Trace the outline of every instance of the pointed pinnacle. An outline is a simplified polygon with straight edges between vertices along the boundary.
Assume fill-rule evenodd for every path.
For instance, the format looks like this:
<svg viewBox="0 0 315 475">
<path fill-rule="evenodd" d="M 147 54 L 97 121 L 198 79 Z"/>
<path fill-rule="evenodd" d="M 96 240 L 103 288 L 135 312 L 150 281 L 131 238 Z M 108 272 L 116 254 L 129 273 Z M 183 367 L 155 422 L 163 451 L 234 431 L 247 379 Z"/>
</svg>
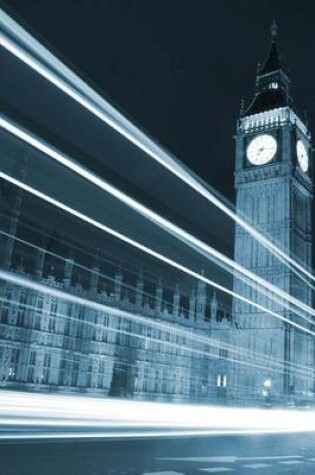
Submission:
<svg viewBox="0 0 315 475">
<path fill-rule="evenodd" d="M 275 20 L 273 20 L 273 21 L 270 28 L 272 39 L 274 39 L 277 35 L 278 30 L 278 26 Z"/>
</svg>

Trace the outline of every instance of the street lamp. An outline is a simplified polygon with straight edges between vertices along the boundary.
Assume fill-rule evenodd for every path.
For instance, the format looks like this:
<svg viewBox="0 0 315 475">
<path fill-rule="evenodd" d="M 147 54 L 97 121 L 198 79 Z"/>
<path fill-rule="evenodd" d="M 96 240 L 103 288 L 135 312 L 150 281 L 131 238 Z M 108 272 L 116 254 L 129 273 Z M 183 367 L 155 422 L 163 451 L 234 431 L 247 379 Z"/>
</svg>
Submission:
<svg viewBox="0 0 315 475">
<path fill-rule="evenodd" d="M 263 397 L 266 402 L 270 402 L 271 394 L 271 389 L 272 383 L 271 379 L 267 378 L 263 383 L 263 388 L 262 393 Z"/>
<path fill-rule="evenodd" d="M 11 367 L 10 366 L 8 373 L 8 379 L 14 379 L 15 373 L 13 368 Z"/>
</svg>

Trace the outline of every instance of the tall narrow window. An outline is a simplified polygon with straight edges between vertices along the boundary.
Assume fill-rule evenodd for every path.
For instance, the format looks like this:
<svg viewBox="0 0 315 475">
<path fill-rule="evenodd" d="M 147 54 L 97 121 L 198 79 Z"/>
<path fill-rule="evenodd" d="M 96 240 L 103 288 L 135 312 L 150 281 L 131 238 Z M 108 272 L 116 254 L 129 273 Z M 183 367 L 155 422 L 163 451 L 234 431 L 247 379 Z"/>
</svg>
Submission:
<svg viewBox="0 0 315 475">
<path fill-rule="evenodd" d="M 227 385 L 227 378 L 226 374 L 218 374 L 217 381 L 217 387 L 226 387 Z"/>
</svg>

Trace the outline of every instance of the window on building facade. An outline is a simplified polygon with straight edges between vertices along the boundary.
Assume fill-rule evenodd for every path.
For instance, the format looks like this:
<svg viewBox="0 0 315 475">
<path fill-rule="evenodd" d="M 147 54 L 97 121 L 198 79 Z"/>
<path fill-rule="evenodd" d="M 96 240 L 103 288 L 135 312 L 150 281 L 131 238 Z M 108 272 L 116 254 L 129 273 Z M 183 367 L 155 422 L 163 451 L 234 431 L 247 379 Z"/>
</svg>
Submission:
<svg viewBox="0 0 315 475">
<path fill-rule="evenodd" d="M 11 352 L 11 363 L 17 363 L 19 358 L 19 349 L 15 348 L 13 348 Z"/>
<path fill-rule="evenodd" d="M 48 353 L 46 353 L 44 359 L 44 366 L 46 367 L 50 367 L 51 359 L 51 355 Z"/>
<path fill-rule="evenodd" d="M 149 338 L 145 337 L 147 338 L 144 338 L 144 348 L 147 350 L 151 349 L 150 348 L 150 342 Z"/>
<path fill-rule="evenodd" d="M 49 323 L 49 331 L 53 333 L 54 331 L 55 333 L 56 327 L 56 318 L 52 317 L 54 318 L 50 318 Z"/>
<path fill-rule="evenodd" d="M 64 329 L 64 333 L 67 337 L 69 334 L 69 327 L 70 323 L 68 318 L 65 322 Z"/>
<path fill-rule="evenodd" d="M 226 374 L 218 374 L 217 379 L 217 387 L 226 387 L 227 385 L 227 378 Z"/>
<path fill-rule="evenodd" d="M 36 364 L 36 352 L 34 351 L 33 350 L 30 354 L 30 358 L 29 363 L 32 367 L 33 366 Z"/>
<path fill-rule="evenodd" d="M 57 312 L 57 302 L 55 301 L 53 301 L 51 305 L 50 312 L 51 315 L 56 316 Z"/>
<path fill-rule="evenodd" d="M 24 309 L 19 308 L 17 318 L 17 326 L 22 327 L 24 325 L 24 321 L 25 311 Z"/>
<path fill-rule="evenodd" d="M 40 311 L 43 309 L 43 305 L 44 299 L 41 295 L 39 298 L 38 296 L 37 305 L 37 310 Z"/>
<path fill-rule="evenodd" d="M 41 328 L 41 314 L 37 313 L 36 315 L 35 313 L 34 320 L 34 329 L 36 330 L 40 330 Z"/>
<path fill-rule="evenodd" d="M 8 310 L 7 306 L 5 306 L 2 308 L 1 317 L 1 323 L 2 323 L 6 324 L 8 321 Z"/>
<path fill-rule="evenodd" d="M 45 383 L 44 384 L 49 382 L 50 370 L 50 368 L 43 368 L 43 372 L 41 376 L 41 383 Z"/>
<path fill-rule="evenodd" d="M 27 294 L 24 292 L 20 294 L 19 303 L 20 306 L 24 308 L 24 306 L 26 303 L 27 298 Z"/>
<path fill-rule="evenodd" d="M 27 378 L 28 382 L 33 382 L 34 380 L 34 369 L 33 367 L 29 367 L 28 369 Z"/>
</svg>

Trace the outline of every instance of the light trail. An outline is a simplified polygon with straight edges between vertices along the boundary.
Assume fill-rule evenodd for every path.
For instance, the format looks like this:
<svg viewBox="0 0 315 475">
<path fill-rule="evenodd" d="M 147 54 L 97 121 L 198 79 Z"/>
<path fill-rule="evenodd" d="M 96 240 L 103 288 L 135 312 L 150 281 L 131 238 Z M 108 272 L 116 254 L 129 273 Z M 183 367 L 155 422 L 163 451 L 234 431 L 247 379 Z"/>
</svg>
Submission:
<svg viewBox="0 0 315 475">
<path fill-rule="evenodd" d="M 57 258 L 65 263 L 69 261 L 69 258 L 64 257 L 61 255 L 40 247 L 32 243 L 4 231 L 0 229 L 0 234 L 14 240 L 15 241 L 38 251 L 42 251 L 47 255 Z M 111 277 L 111 276 L 100 271 L 96 271 L 93 267 L 91 268 L 78 263 L 78 262 L 73 261 L 73 266 L 76 268 L 97 276 L 107 281 L 115 283 L 115 278 Z M 136 286 L 133 286 L 122 281 L 121 284 L 121 288 L 129 290 L 136 291 Z M 153 301 L 157 299 L 156 295 L 143 290 L 143 296 L 147 297 Z M 121 271 L 126 270 L 131 273 L 135 275 L 137 273 L 125 267 L 120 265 L 117 269 Z M 172 306 L 172 301 L 167 299 L 163 297 L 164 302 Z M 113 262 L 109 260 L 104 261 L 113 265 Z M 78 249 L 82 252 L 82 249 Z M 101 260 L 103 263 L 103 257 Z M 95 266 L 98 267 L 98 264 Z"/>
<path fill-rule="evenodd" d="M 44 252 L 65 262 L 68 260 L 60 255 L 47 250 L 15 236 L 0 230 L 0 234 L 15 240 L 16 241 L 39 251 Z M 234 353 L 251 358 L 253 354 L 244 348 L 226 343 L 224 344 L 225 348 Z M 74 266 L 108 280 L 113 280 L 108 276 L 100 272 L 97 272 L 85 266 L 75 263 Z M 204 344 L 210 344 L 216 348 L 220 348 L 221 344 L 220 340 L 216 340 L 210 337 L 203 340 Z M 290 367 L 299 368 L 312 371 L 305 366 L 290 362 Z M 256 352 L 255 357 L 259 359 L 266 360 L 267 356 Z M 288 363 L 286 361 L 272 358 L 272 361 L 282 364 Z M 136 291 L 136 286 L 124 285 L 130 290 Z M 156 297 L 152 294 L 143 292 L 154 301 Z M 3 298 L 0 298 L 0 302 L 12 303 L 13 302 Z M 31 308 L 36 311 L 36 308 L 25 304 L 23 304 L 23 308 Z M 64 318 L 68 317 L 68 316 L 56 313 L 56 316 L 60 316 Z M 190 334 L 187 334 L 187 338 L 193 339 Z M 14 301 L 15 305 L 20 305 L 18 301 Z M 91 322 L 90 325 L 100 326 Z M 270 328 L 263 327 L 264 331 L 265 330 Z M 77 321 L 82 323 L 80 320 Z"/>
<path fill-rule="evenodd" d="M 290 369 L 294 369 L 296 375 L 308 379 L 313 373 L 312 368 L 294 363 L 288 363 L 284 360 L 280 360 L 276 358 L 272 358 L 257 352 L 254 353 L 248 349 L 225 342 L 223 346 L 221 341 L 210 336 L 206 337 L 181 328 L 180 329 L 175 325 L 168 322 L 167 327 L 164 323 L 159 329 L 160 331 L 182 337 L 193 342 L 202 344 L 206 347 L 219 349 L 223 347 L 238 357 L 244 357 L 244 360 L 229 357 L 225 357 L 225 361 L 236 363 L 245 366 L 268 370 L 281 374 L 286 374 L 290 372 Z M 137 337 L 144 340 L 148 340 L 153 343 L 161 344 L 175 348 L 182 349 L 182 344 L 160 339 L 154 337 L 116 328 L 106 327 L 101 323 L 97 323 L 84 320 L 58 312 L 56 312 L 53 317 L 63 319 L 84 325 L 92 326 L 96 329 L 100 329 L 119 334 L 123 334 Z M 189 347 L 186 342 L 185 348 L 189 353 L 201 355 L 214 359 L 218 359 L 220 355 L 204 350 L 198 350 L 193 347 Z M 8 303 L 12 305 L 12 303 L 20 308 L 36 311 L 38 307 L 34 306 L 0 297 L 0 302 Z M 151 322 L 146 316 L 141 323 L 150 328 L 154 327 Z M 133 320 L 134 313 L 128 312 L 129 316 L 129 320 Z M 80 352 L 73 352 L 74 355 L 82 356 Z M 272 366 L 264 366 L 267 361 Z M 102 359 L 107 357 L 99 355 Z"/>
<path fill-rule="evenodd" d="M 314 280 L 314 276 L 306 271 L 306 269 L 303 269 L 305 268 L 301 266 L 284 253 L 283 254 L 282 258 L 286 261 L 288 261 L 293 265 L 297 266 L 297 267 L 300 271 L 305 273 L 307 276 L 313 280 Z M 258 236 L 263 237 L 252 228 L 250 228 L 253 232 L 257 233 Z M 283 252 L 277 248 L 273 245 L 267 241 L 267 243 L 272 245 L 278 251 Z M 164 165 L 162 166 L 165 166 L 165 163 L 163 162 L 158 162 Z M 180 177 L 180 174 L 177 174 L 178 177 Z M 239 218 L 235 215 L 234 214 L 235 218 Z M 198 183 L 199 183 L 197 180 L 195 181 Z M 291 262 L 290 261 L 290 260 L 294 262 L 293 263 Z M 292 324 L 292 322 L 288 322 L 291 324 Z M 190 175 L 190 179 L 192 178 Z M 248 224 L 244 222 L 246 225 Z M 189 184 L 188 182 L 185 183 Z M 251 231 L 250 234 L 252 234 Z M 304 330 L 306 330 L 305 327 Z M 183 181 L 185 181 L 184 179 Z M 195 187 L 194 189 L 196 189 Z M 300 266 L 300 270 L 299 268 Z M 221 204 L 222 206 L 222 203 Z M 281 254 L 280 255 L 281 257 Z M 307 275 L 308 274 L 310 275 Z"/>
<path fill-rule="evenodd" d="M 150 367 L 152 362 L 145 360 L 138 360 L 137 364 L 127 363 L 129 362 L 116 360 L 112 362 L 115 366 L 115 372 L 125 373 L 125 368 L 136 368 L 139 370 Z M 181 383 L 190 387 L 197 387 L 199 390 L 203 380 L 203 377 L 195 377 L 192 379 L 189 375 L 181 379 Z M 246 384 L 233 384 L 233 389 L 238 389 L 244 395 L 253 397 L 253 393 Z M 33 381 L 18 381 L 26 386 L 29 385 L 37 386 L 37 391 L 48 384 L 44 380 L 37 383 Z M 0 393 L 7 384 L 16 382 L 15 378 L 6 377 L 6 374 L 2 373 L 3 380 L 0 386 Z M 13 349 L 29 348 L 28 344 L 21 345 L 18 341 L 14 344 L 6 346 L 0 343 L 1 347 L 6 349 L 15 348 Z M 167 393 L 168 396 L 182 399 L 186 398 L 189 404 L 190 397 L 189 394 L 181 393 L 176 394 L 171 391 Z M 82 364 L 82 358 L 70 358 L 63 355 L 61 360 L 71 363 Z M 266 367 L 262 367 L 258 365 L 245 363 L 244 366 L 248 366 L 256 368 L 270 370 L 275 373 L 283 374 L 283 371 L 275 370 Z M 157 361 L 154 361 L 154 368 L 170 370 L 170 366 Z M 186 371 L 192 369 L 174 364 L 171 371 Z M 82 390 L 91 388 L 104 391 L 107 389 L 100 385 L 83 387 Z M 210 358 L 214 355 L 197 350 L 196 353 Z M 175 385 L 179 381 L 169 375 L 168 382 Z M 46 348 L 43 345 L 33 343 L 31 347 L 35 349 Z M 108 355 L 97 355 L 98 358 L 107 362 L 109 359 Z M 87 356 L 82 353 L 71 351 L 71 353 L 82 357 Z M 207 384 L 207 388 L 218 388 L 217 384 Z M 217 400 L 215 394 L 208 396 L 209 403 L 213 397 Z M 105 375 L 107 373 L 96 372 L 97 377 Z M 175 358 L 179 356 L 167 352 L 166 355 L 170 355 Z M 14 369 L 18 364 L 9 365 Z M 51 368 L 49 367 L 43 367 L 43 371 Z M 71 374 L 73 368 L 68 368 Z M 161 378 L 156 381 L 161 383 Z M 191 349 L 186 351 L 192 353 Z M 242 361 L 238 361 L 242 365 Z M 303 380 L 302 376 L 299 380 Z M 306 381 L 308 376 L 305 376 Z M 119 367 L 117 370 L 117 364 Z"/>
<path fill-rule="evenodd" d="M 154 286 L 160 285 L 166 290 L 174 291 L 174 281 L 169 280 L 167 276 L 163 276 L 163 279 L 156 279 L 156 273 L 152 270 L 146 267 L 143 274 L 143 267 L 122 260 L 115 256 L 106 254 L 102 247 L 101 253 L 98 248 L 92 252 L 88 246 L 84 247 L 81 240 L 80 245 L 72 240 L 70 248 L 72 252 L 77 251 L 91 262 L 95 261 L 96 267 L 107 264 L 116 269 L 116 272 L 125 271 L 129 274 L 133 274 L 134 278 L 139 278 L 142 272 L 142 277 L 148 282 Z M 17 241 L 24 245 L 34 246 L 33 249 L 43 250 L 46 254 L 61 260 L 67 261 L 71 260 L 71 252 L 65 257 L 50 251 L 46 247 L 41 248 L 30 242 L 24 240 L 2 230 L 0 230 L 1 234 Z M 92 274 L 96 274 L 108 281 L 114 282 L 115 279 L 109 275 L 102 272 L 97 272 L 91 268 L 78 263 L 74 258 L 72 264 L 76 267 Z M 22 221 L 19 224 L 20 228 L 30 230 L 41 236 L 49 239 L 51 235 L 39 228 Z M 183 296 L 188 299 L 192 288 L 180 284 L 180 288 Z M 58 235 L 57 242 L 65 248 L 69 245 L 69 241 Z M 144 289 L 144 295 L 148 296 L 151 301 L 156 300 L 156 295 Z M 123 280 L 121 285 L 127 289 L 133 290 L 133 287 L 128 284 Z M 171 305 L 173 302 L 163 296 L 164 301 Z M 8 219 L 7 213 L 0 213 L 0 217 L 4 217 Z M 184 309 L 188 312 L 188 307 Z"/>
<path fill-rule="evenodd" d="M 201 181 L 169 153 L 156 144 L 144 134 L 67 67 L 21 27 L 8 15 L 0 9 L 0 21 L 3 31 L 0 35 L 0 44 L 8 51 L 78 103 L 92 114 L 122 135 L 195 191 L 202 196 L 232 219 L 271 252 L 279 258 L 282 262 L 287 263 L 311 280 L 315 282 L 315 276 L 286 253 L 251 226 L 214 195 Z"/>
<path fill-rule="evenodd" d="M 255 354 L 249 353 L 242 348 L 237 347 L 231 348 L 231 345 L 224 345 L 230 351 L 239 355 L 243 355 L 246 360 L 229 357 L 225 358 L 227 361 L 248 367 L 262 369 L 275 373 L 286 374 L 289 369 L 294 369 L 296 376 L 307 380 L 312 374 L 312 370 L 302 366 L 293 364 L 285 370 L 282 366 L 286 366 L 284 361 L 279 360 L 272 358 L 272 359 L 258 353 Z M 170 333 L 183 336 L 187 339 L 200 343 L 206 346 L 219 348 L 221 346 L 214 340 L 200 335 L 192 334 L 187 330 L 180 329 L 172 325 L 155 322 L 148 322 L 147 318 L 140 317 L 130 312 L 125 312 L 125 318 L 127 315 L 129 319 L 138 321 L 140 319 L 141 323 L 152 327 L 156 327 L 166 333 Z M 210 358 L 218 359 L 218 354 L 214 354 L 207 351 L 199 350 L 192 348 L 186 346 L 188 352 Z M 180 344 L 157 339 L 151 337 L 143 336 L 144 340 L 146 338 L 159 344 L 168 345 L 182 349 Z M 71 320 L 82 324 L 93 323 L 87 322 L 67 316 Z M 117 333 L 122 333 L 133 335 L 139 337 L 139 335 L 128 331 L 117 330 Z M 263 363 L 267 362 L 272 366 L 266 366 L 260 362 L 260 356 Z M 12 343 L 12 347 L 19 347 L 19 343 Z M 79 356 L 83 356 L 78 352 L 71 352 Z M 255 357 L 256 362 L 251 361 L 253 356 Z M 109 330 L 114 332 L 114 328 Z M 97 326 L 102 326 L 98 324 L 94 324 Z M 103 359 L 100 354 L 99 357 Z M 281 368 L 279 370 L 277 366 Z M 48 291 L 49 294 L 49 286 Z"/>
<path fill-rule="evenodd" d="M 39 251 L 45 252 L 48 255 L 50 255 L 66 262 L 68 259 L 60 255 L 39 247 L 18 237 L 0 230 L 0 234 L 1 234 L 22 244 L 30 247 Z M 303 318 L 305 317 L 304 315 L 295 309 L 293 310 L 290 305 L 275 297 L 265 292 L 263 294 L 275 302 L 288 309 L 293 313 Z M 107 275 L 89 268 L 78 263 L 74 262 L 74 266 L 85 271 L 98 276 L 105 279 L 113 282 L 115 280 Z M 249 283 L 244 279 L 242 279 L 248 286 L 258 291 L 258 287 L 253 282 Z M 156 300 L 156 295 L 151 294 L 143 290 L 143 294 L 148 297 L 154 301 Z M 131 290 L 135 291 L 135 287 L 132 286 L 125 283 L 121 283 L 122 287 Z M 167 300 L 164 297 L 164 301 L 172 305 L 172 302 Z M 130 272 L 135 273 L 134 271 L 127 270 Z M 105 261 L 110 262 L 112 265 L 112 261 Z M 78 249 L 82 252 L 81 248 Z M 36 228 L 31 228 L 34 230 Z M 266 329 L 265 327 L 262 328 Z"/>
<path fill-rule="evenodd" d="M 152 429 L 135 431 L 130 429 L 123 431 L 117 431 L 111 430 L 95 432 L 92 431 L 78 431 L 73 432 L 69 431 L 62 433 L 55 431 L 46 433 L 42 432 L 35 432 L 32 425 L 30 431 L 21 433 L 20 428 L 15 434 L 9 433 L 3 436 L 0 432 L 0 440 L 13 442 L 29 440 L 38 440 L 42 441 L 47 440 L 74 440 L 78 439 L 82 440 L 93 439 L 116 439 L 155 438 L 194 437 L 203 437 L 241 435 L 252 435 L 275 434 L 307 432 L 312 432 L 312 429 L 297 429 L 293 431 L 289 429 L 230 430 L 187 430 L 184 427 L 178 430 L 167 429 L 163 430 Z"/>
<path fill-rule="evenodd" d="M 126 236 L 101 223 L 53 198 L 18 180 L 0 171 L 0 177 L 48 203 L 97 228 L 140 250 L 149 255 L 195 278 L 200 280 L 213 287 L 245 303 L 249 304 L 253 307 L 288 324 L 315 337 L 315 332 L 255 302 L 213 281 L 181 264 Z M 5 277 L 6 272 L 1 271 L 4 280 L 10 280 L 9 274 Z"/>
<path fill-rule="evenodd" d="M 279 360 L 262 355 L 258 353 L 254 354 L 242 348 L 225 344 L 224 347 L 238 356 L 243 356 L 246 360 L 238 359 L 226 356 L 225 360 L 243 366 L 271 371 L 280 374 L 286 374 L 289 370 L 282 367 L 287 363 L 283 360 Z M 213 347 L 218 349 L 221 347 L 220 342 L 215 340 L 210 337 L 205 337 L 177 327 L 173 325 L 150 321 L 145 317 L 140 317 L 130 312 L 125 312 L 124 317 L 127 320 L 134 320 L 139 321 L 149 327 L 158 328 L 160 331 L 178 336 L 180 335 L 188 340 L 199 343 L 209 348 Z M 152 342 L 162 345 L 177 348 L 181 350 L 183 348 L 181 344 L 139 334 L 131 331 L 111 328 L 107 328 L 108 331 L 115 333 L 128 335 L 150 340 Z M 189 353 L 203 356 L 207 358 L 219 360 L 219 355 L 202 350 L 187 346 L 186 343 L 185 348 Z M 308 379 L 312 374 L 312 370 L 300 365 L 293 364 L 289 367 L 296 370 L 295 375 Z M 104 329 L 104 325 L 81 320 L 77 318 L 62 314 L 56 312 L 56 317 L 60 317 L 76 323 L 92 325 Z M 20 348 L 21 343 L 12 341 L 8 347 Z M 72 354 L 81 357 L 82 353 L 70 350 Z M 106 360 L 108 356 L 99 354 L 98 358 Z M 24 307 L 36 310 L 36 307 L 23 304 Z M 42 348 L 42 345 L 33 343 L 31 344 Z M 268 362 L 271 366 L 266 366 L 260 362 L 264 363 Z M 70 361 L 77 361 L 79 360 L 65 358 Z M 108 309 L 106 314 L 113 314 Z M 1 297 L 0 301 L 6 300 L 12 302 Z M 256 360 L 256 363 L 252 361 L 253 356 Z M 94 302 L 87 299 L 87 302 Z M 63 300 L 68 300 L 65 296 Z M 65 293 L 67 296 L 72 294 Z M 47 287 L 49 293 L 50 287 Z M 114 307 L 106 307 L 111 309 Z"/>
<path fill-rule="evenodd" d="M 179 435 L 207 435 L 254 434 L 280 432 L 294 433 L 315 431 L 315 418 L 304 412 L 281 410 L 242 409 L 186 404 L 174 404 L 107 399 L 105 400 L 89 397 L 65 395 L 52 395 L 21 393 L 10 391 L 0 391 L 0 421 L 1 425 L 0 438 L 4 440 L 71 438 L 85 438 L 93 437 L 100 438 L 153 437 Z"/>
<path fill-rule="evenodd" d="M 56 161 L 60 164 L 117 199 L 172 235 L 186 244 L 195 251 L 200 253 L 205 257 L 221 265 L 225 270 L 236 271 L 238 276 L 239 275 L 256 283 L 256 290 L 263 294 L 265 294 L 261 287 L 296 306 L 315 317 L 315 310 L 284 291 L 258 276 L 218 251 L 154 212 L 108 183 L 80 165 L 60 151 L 20 126 L 16 125 L 1 114 L 0 117 L 0 126 L 13 135 Z M 312 325 L 313 321 L 301 314 L 300 317 Z M 277 303 L 284 305 L 283 302 L 278 300 Z"/>
</svg>

